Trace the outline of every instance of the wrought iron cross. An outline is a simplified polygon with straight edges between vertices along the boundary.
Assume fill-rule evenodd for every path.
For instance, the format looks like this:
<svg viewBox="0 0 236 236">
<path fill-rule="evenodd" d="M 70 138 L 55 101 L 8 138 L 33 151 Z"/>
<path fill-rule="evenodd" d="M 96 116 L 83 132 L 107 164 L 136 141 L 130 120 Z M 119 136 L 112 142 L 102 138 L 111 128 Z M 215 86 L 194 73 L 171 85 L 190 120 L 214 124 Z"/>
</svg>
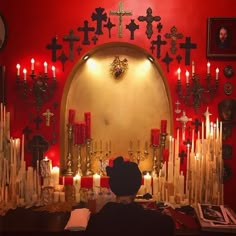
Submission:
<svg viewBox="0 0 236 236">
<path fill-rule="evenodd" d="M 123 3 L 121 2 L 119 2 L 119 6 L 118 11 L 112 11 L 111 9 L 110 14 L 111 15 L 115 15 L 119 17 L 118 33 L 118 35 L 121 39 L 122 35 L 122 17 L 125 16 L 130 16 L 132 15 L 132 11 L 127 11 L 123 10 Z"/>
</svg>

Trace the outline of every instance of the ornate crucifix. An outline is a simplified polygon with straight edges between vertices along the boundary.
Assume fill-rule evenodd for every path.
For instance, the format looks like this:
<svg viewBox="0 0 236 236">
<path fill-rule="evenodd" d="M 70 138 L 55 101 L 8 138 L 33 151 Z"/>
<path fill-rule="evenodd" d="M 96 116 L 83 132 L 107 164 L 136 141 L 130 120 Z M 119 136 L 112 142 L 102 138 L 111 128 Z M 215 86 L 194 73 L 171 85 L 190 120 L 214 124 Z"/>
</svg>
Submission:
<svg viewBox="0 0 236 236">
<path fill-rule="evenodd" d="M 51 112 L 50 109 L 46 109 L 46 110 L 43 114 L 44 118 L 45 116 L 46 122 L 46 126 L 50 126 L 50 121 L 51 117 L 55 114 Z"/>
<path fill-rule="evenodd" d="M 69 35 L 65 35 L 63 38 L 64 41 L 68 41 L 69 43 L 69 53 L 70 61 L 73 61 L 74 59 L 74 43 L 75 41 L 79 41 L 79 36 L 74 35 L 74 31 L 72 30 L 70 30 Z"/>
<path fill-rule="evenodd" d="M 178 118 L 176 118 L 176 120 L 181 122 L 182 124 L 182 139 L 184 142 L 185 138 L 185 134 L 186 124 L 188 121 L 192 121 L 192 118 L 190 118 L 187 116 L 185 111 L 183 111 L 182 116 Z"/>
<path fill-rule="evenodd" d="M 125 16 L 131 16 L 132 14 L 132 12 L 131 11 L 127 11 L 123 10 L 123 3 L 121 2 L 119 2 L 119 6 L 118 11 L 110 11 L 110 15 L 115 15 L 119 17 L 118 33 L 118 37 L 120 37 L 121 39 L 122 35 L 122 17 Z"/>
</svg>

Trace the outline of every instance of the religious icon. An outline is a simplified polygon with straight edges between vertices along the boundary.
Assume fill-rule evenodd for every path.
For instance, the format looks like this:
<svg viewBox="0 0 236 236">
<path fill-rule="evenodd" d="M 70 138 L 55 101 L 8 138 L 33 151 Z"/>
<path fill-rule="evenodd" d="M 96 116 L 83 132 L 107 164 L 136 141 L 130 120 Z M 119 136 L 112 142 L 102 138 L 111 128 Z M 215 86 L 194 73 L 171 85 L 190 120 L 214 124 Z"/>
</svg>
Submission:
<svg viewBox="0 0 236 236">
<path fill-rule="evenodd" d="M 221 18 L 219 17 L 217 18 L 212 17 L 208 19 L 208 28 L 207 49 L 207 56 L 210 57 L 214 58 L 219 57 L 236 57 L 236 41 L 235 43 L 236 33 L 235 29 L 236 25 L 236 18 Z"/>
<path fill-rule="evenodd" d="M 116 80 L 118 78 L 127 70 L 128 66 L 128 61 L 125 57 L 123 60 L 120 60 L 119 56 L 116 56 L 111 65 L 111 70 L 110 68 L 111 73 L 115 76 Z"/>
</svg>

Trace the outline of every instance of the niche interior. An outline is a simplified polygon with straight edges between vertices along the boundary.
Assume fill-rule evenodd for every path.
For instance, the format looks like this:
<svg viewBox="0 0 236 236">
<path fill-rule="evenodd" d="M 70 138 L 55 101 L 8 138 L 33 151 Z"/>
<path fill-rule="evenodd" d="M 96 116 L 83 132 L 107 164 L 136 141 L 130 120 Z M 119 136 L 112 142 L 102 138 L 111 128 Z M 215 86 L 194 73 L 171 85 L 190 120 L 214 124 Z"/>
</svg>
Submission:
<svg viewBox="0 0 236 236">
<path fill-rule="evenodd" d="M 161 120 L 163 119 L 167 120 L 167 134 L 172 133 L 173 126 L 172 117 L 172 104 L 169 90 L 166 79 L 158 62 L 148 60 L 149 54 L 141 48 L 131 44 L 118 42 L 120 43 L 110 43 L 102 45 L 96 47 L 88 53 L 90 59 L 84 60 L 82 58 L 78 61 L 69 75 L 65 85 L 61 105 L 60 122 L 60 148 L 61 158 L 60 156 L 61 170 L 65 172 L 67 167 L 68 143 L 68 110 L 73 109 L 76 111 L 75 116 L 75 122 L 84 121 L 84 112 L 91 112 L 91 168 L 94 173 L 98 172 L 99 166 L 99 155 L 102 155 L 104 162 L 117 156 L 122 155 L 127 158 L 131 158 L 135 159 L 137 156 L 137 151 L 140 151 L 141 160 L 139 164 L 142 171 L 148 170 L 152 170 L 153 160 L 153 151 L 150 144 L 151 128 L 160 128 Z M 127 59 L 128 65 L 127 70 L 118 78 L 111 73 L 111 65 L 115 58 L 119 56 L 120 60 Z M 72 169 L 76 173 L 77 163 L 77 149 L 73 144 L 72 151 Z M 86 148 L 82 144 L 81 151 L 81 162 L 83 171 L 86 172 Z M 108 156 L 106 153 L 108 148 L 110 152 Z M 169 144 L 166 139 L 166 146 Z"/>
</svg>

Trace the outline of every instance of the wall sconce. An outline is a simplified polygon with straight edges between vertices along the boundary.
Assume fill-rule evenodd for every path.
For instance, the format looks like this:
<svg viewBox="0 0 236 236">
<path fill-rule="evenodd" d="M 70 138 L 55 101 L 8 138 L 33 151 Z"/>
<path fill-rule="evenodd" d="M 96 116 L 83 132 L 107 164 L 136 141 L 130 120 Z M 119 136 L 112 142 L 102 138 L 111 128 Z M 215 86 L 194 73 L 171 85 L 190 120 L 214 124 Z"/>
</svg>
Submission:
<svg viewBox="0 0 236 236">
<path fill-rule="evenodd" d="M 38 111 L 39 111 L 44 102 L 48 101 L 49 100 L 53 97 L 55 90 L 57 86 L 57 82 L 55 72 L 55 68 L 56 67 L 52 66 L 52 78 L 49 78 L 48 73 L 48 66 L 47 62 L 44 62 L 44 73 L 39 72 L 37 76 L 34 68 L 35 60 L 31 58 L 31 72 L 29 76 L 31 80 L 27 79 L 27 70 L 23 68 L 23 79 L 21 79 L 20 72 L 20 64 L 15 65 L 17 69 L 16 82 L 18 91 L 21 93 L 22 97 L 26 102 L 31 103 L 36 105 L 37 112 Z"/>
<path fill-rule="evenodd" d="M 214 83 L 212 85 L 212 80 L 210 72 L 210 64 L 208 61 L 207 66 L 207 75 L 205 79 L 206 83 L 205 87 L 203 87 L 200 83 L 200 79 L 199 75 L 195 74 L 195 72 L 194 61 L 192 64 L 192 75 L 191 82 L 190 84 L 189 77 L 189 73 L 187 70 L 185 74 L 186 76 L 186 87 L 184 90 L 181 81 L 180 75 L 181 71 L 179 67 L 178 72 L 177 70 L 178 75 L 176 91 L 179 97 L 179 99 L 184 101 L 185 105 L 194 107 L 195 113 L 197 113 L 198 108 L 201 106 L 202 102 L 206 102 L 206 96 L 204 95 L 209 95 L 211 99 L 214 96 L 219 84 L 219 70 L 217 67 L 216 71 L 216 75 Z"/>
</svg>

